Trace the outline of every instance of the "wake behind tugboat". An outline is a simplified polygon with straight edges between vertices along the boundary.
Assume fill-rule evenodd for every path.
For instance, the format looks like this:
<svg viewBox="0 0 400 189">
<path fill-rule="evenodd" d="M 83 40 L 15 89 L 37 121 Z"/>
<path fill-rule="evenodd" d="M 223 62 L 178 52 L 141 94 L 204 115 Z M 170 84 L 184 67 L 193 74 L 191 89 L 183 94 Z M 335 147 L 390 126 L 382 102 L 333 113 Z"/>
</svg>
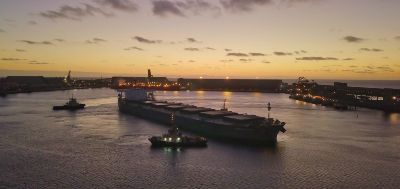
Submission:
<svg viewBox="0 0 400 189">
<path fill-rule="evenodd" d="M 253 115 L 241 114 L 230 111 L 226 109 L 218 110 L 179 103 L 174 103 L 162 101 L 156 101 L 152 91 L 141 89 L 127 89 L 119 92 L 118 105 L 121 112 L 133 115 L 166 125 L 170 124 L 170 115 L 174 112 L 176 126 L 185 131 L 189 131 L 200 136 L 210 137 L 227 141 L 237 142 L 251 144 L 271 145 L 276 143 L 278 133 L 286 131 L 284 127 L 285 123 L 273 118 L 266 118 Z M 174 136 L 178 133 L 172 130 L 167 136 Z M 162 137 L 150 140 L 155 142 L 165 139 Z M 169 138 L 173 139 L 173 137 L 165 137 L 166 141 L 159 144 L 169 142 Z"/>
</svg>

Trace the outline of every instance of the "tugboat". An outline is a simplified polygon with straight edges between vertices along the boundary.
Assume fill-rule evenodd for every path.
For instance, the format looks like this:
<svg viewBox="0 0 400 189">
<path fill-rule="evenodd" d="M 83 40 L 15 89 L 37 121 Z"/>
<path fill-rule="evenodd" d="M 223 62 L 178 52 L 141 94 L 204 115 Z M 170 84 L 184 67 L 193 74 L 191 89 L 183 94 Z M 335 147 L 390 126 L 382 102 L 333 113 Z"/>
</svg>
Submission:
<svg viewBox="0 0 400 189">
<path fill-rule="evenodd" d="M 83 109 L 85 106 L 85 104 L 78 103 L 76 99 L 72 96 L 66 104 L 61 106 L 53 106 L 53 110 L 74 110 Z"/>
<path fill-rule="evenodd" d="M 172 112 L 171 117 L 172 128 L 168 130 L 168 133 L 161 136 L 154 136 L 148 139 L 152 144 L 153 147 L 206 147 L 207 145 L 207 139 L 203 137 L 196 137 L 184 136 L 176 126 L 175 127 L 174 120 L 174 115 Z"/>
</svg>

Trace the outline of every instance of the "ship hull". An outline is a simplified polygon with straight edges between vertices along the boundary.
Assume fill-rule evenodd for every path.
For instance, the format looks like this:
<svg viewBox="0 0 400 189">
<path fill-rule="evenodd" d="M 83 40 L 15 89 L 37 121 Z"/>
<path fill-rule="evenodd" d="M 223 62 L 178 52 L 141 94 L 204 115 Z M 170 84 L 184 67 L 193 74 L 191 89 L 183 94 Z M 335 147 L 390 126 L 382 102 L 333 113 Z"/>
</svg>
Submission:
<svg viewBox="0 0 400 189">
<path fill-rule="evenodd" d="M 53 110 L 75 110 L 84 109 L 85 105 L 86 104 L 79 104 L 79 105 L 71 107 L 72 106 L 65 106 L 67 105 L 59 106 L 53 106 Z"/>
<path fill-rule="evenodd" d="M 177 143 L 173 142 L 164 141 L 160 140 L 155 137 L 151 138 L 149 138 L 149 140 L 152 144 L 153 147 L 207 147 L 207 141 L 189 141 Z"/>
<path fill-rule="evenodd" d="M 178 112 L 170 111 L 160 108 L 151 107 L 144 104 L 133 102 L 126 102 L 125 100 L 119 99 L 118 103 L 120 112 L 132 115 L 169 126 L 171 121 L 170 118 L 171 113 L 175 113 L 175 123 L 181 130 L 188 131 L 197 135 L 227 141 L 240 143 L 264 145 L 274 145 L 277 141 L 277 136 L 280 131 L 282 131 L 283 127 L 269 127 L 256 129 L 245 127 L 237 127 L 230 125 L 226 125 L 210 122 L 205 119 L 194 119 L 193 116 L 182 114 Z"/>
</svg>

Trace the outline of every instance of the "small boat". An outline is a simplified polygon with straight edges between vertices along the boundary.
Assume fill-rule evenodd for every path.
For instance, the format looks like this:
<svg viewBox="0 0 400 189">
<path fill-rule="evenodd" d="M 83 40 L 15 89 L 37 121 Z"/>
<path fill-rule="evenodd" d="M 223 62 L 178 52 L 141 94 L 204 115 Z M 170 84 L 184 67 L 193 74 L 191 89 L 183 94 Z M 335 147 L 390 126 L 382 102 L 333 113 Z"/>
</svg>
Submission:
<svg viewBox="0 0 400 189">
<path fill-rule="evenodd" d="M 60 106 L 53 106 L 53 110 L 74 110 L 83 109 L 85 106 L 85 104 L 78 103 L 76 99 L 72 97 L 71 97 L 68 102 L 64 105 Z"/>
<path fill-rule="evenodd" d="M 148 139 L 151 143 L 153 147 L 206 147 L 207 145 L 207 139 L 203 137 L 197 137 L 199 136 L 194 137 L 186 136 L 182 135 L 178 127 L 177 127 L 173 124 L 173 128 L 169 129 L 167 134 L 163 134 L 162 136 L 154 136 Z M 174 116 L 172 113 L 171 118 L 171 122 L 173 123 L 174 121 Z"/>
</svg>

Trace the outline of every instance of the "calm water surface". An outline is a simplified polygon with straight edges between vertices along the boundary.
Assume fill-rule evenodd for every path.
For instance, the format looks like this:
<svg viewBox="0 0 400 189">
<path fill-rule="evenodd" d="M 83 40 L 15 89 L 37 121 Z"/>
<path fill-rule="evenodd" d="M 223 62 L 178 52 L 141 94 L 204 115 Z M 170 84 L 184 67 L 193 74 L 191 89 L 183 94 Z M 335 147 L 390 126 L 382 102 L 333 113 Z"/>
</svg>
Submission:
<svg viewBox="0 0 400 189">
<path fill-rule="evenodd" d="M 63 91 L 10 95 L 0 100 L 0 188 L 397 188 L 400 184 L 400 114 L 385 114 L 379 111 L 364 109 L 346 112 L 292 100 L 285 94 L 213 92 L 156 92 L 157 98 L 202 106 L 220 108 L 225 97 L 228 101 L 227 106 L 234 111 L 262 116 L 267 116 L 266 103 L 271 101 L 272 107 L 271 116 L 286 122 L 287 132 L 279 135 L 277 148 L 264 148 L 235 145 L 209 140 L 209 147 L 201 149 L 172 149 L 168 148 L 152 149 L 147 139 L 150 135 L 158 135 L 166 131 L 167 127 L 118 112 L 116 93 L 109 89 L 74 90 L 73 92 L 82 102 L 87 104 L 87 108 L 78 112 L 59 111 L 53 112 L 51 106 L 64 103 L 73 91 Z"/>
</svg>

